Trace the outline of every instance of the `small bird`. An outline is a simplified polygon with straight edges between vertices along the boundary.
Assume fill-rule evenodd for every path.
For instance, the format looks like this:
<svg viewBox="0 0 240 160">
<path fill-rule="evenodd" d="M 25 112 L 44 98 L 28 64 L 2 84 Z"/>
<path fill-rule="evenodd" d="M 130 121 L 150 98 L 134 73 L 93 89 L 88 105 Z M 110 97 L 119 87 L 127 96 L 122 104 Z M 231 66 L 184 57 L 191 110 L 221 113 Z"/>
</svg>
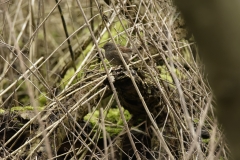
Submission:
<svg viewBox="0 0 240 160">
<path fill-rule="evenodd" d="M 123 63 L 118 53 L 117 49 L 113 43 L 109 42 L 107 42 L 103 47 L 103 48 L 105 51 L 105 55 L 106 59 L 110 62 L 110 64 L 118 66 L 119 65 L 123 65 Z M 119 49 L 122 53 L 122 55 L 127 64 L 130 62 L 129 60 L 131 56 L 132 52 L 132 49 L 120 46 L 118 47 Z"/>
</svg>

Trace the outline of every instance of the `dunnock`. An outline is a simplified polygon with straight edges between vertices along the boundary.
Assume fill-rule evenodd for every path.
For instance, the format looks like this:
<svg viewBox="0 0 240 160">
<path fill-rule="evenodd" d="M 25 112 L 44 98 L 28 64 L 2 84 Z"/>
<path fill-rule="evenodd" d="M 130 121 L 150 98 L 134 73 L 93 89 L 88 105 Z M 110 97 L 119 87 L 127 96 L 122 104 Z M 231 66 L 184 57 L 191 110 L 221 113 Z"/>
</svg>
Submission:
<svg viewBox="0 0 240 160">
<path fill-rule="evenodd" d="M 116 65 L 123 65 L 123 63 L 118 53 L 117 49 L 113 43 L 109 42 L 107 42 L 103 47 L 103 48 L 105 51 L 105 55 L 106 59 L 110 62 L 110 64 L 118 66 Z M 123 57 L 127 64 L 130 62 L 129 60 L 131 56 L 132 52 L 133 51 L 129 48 L 124 47 L 120 46 L 119 45 L 119 50 L 121 50 L 122 54 Z"/>
</svg>

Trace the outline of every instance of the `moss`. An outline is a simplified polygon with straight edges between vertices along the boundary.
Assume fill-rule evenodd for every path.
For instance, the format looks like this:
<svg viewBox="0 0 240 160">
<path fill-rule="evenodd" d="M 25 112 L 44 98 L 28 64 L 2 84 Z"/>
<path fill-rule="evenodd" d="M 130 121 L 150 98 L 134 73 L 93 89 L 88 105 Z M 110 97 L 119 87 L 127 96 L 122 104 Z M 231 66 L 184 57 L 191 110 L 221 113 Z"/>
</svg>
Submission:
<svg viewBox="0 0 240 160">
<path fill-rule="evenodd" d="M 209 138 L 207 139 L 202 139 L 202 143 L 209 143 L 210 139 Z"/>
<path fill-rule="evenodd" d="M 0 109 L 0 114 L 3 114 L 5 111 L 6 110 Z"/>
<path fill-rule="evenodd" d="M 160 76 L 162 79 L 163 80 L 171 84 L 173 83 L 172 77 L 171 76 L 169 72 L 170 71 L 168 71 L 166 66 L 159 66 L 158 68 L 160 71 Z"/>
<path fill-rule="evenodd" d="M 61 82 L 61 89 L 63 89 L 67 83 L 71 78 L 74 74 L 75 73 L 73 68 L 72 68 L 68 70 Z"/>
<path fill-rule="evenodd" d="M 174 86 L 170 84 L 174 84 L 173 83 L 173 80 L 171 75 L 166 66 L 165 65 L 163 66 L 158 66 L 158 68 L 160 72 L 160 78 L 164 81 L 165 81 L 171 85 L 169 86 L 174 87 Z M 180 79 L 184 79 L 185 77 L 178 69 L 174 68 L 173 70 L 178 78 Z"/>
<path fill-rule="evenodd" d="M 46 105 L 47 102 L 46 93 L 43 93 L 43 94 L 39 96 L 38 101 L 40 106 L 42 106 Z"/>
<path fill-rule="evenodd" d="M 122 131 L 123 123 L 123 122 L 120 116 L 120 112 L 118 108 L 113 108 L 115 109 L 111 109 L 107 112 L 107 116 L 105 111 L 104 115 L 105 113 L 105 128 L 107 132 L 111 135 L 113 135 L 117 134 Z M 89 120 L 89 121 L 92 126 L 99 126 L 99 112 L 98 110 L 93 113 L 91 113 L 87 114 L 84 118 L 85 121 Z M 131 119 L 131 114 L 126 110 L 124 110 L 124 115 L 127 121 Z M 94 132 L 97 132 L 97 129 L 94 129 Z M 97 128 L 99 127 L 95 127 Z"/>
<path fill-rule="evenodd" d="M 26 106 L 24 107 L 20 106 L 16 106 L 11 108 L 11 112 L 16 111 L 23 111 L 31 110 L 35 109 L 31 106 Z M 40 111 L 44 109 L 44 107 L 36 107 L 38 111 L 39 110 Z"/>
<path fill-rule="evenodd" d="M 198 124 L 199 123 L 199 119 L 198 118 L 194 118 L 193 121 Z"/>
<path fill-rule="evenodd" d="M 112 28 L 109 29 L 111 29 L 111 33 L 112 37 L 114 37 L 115 39 L 116 41 L 117 39 L 117 44 L 121 45 L 125 45 L 127 41 L 128 37 L 127 39 L 127 35 L 124 31 L 124 29 L 119 21 L 117 22 L 116 22 Z M 99 44 L 101 44 L 100 47 L 101 47 L 105 44 L 102 44 L 107 42 L 105 41 L 107 41 L 109 37 L 109 33 L 107 31 L 102 37 Z M 121 20 L 124 26 L 127 27 L 128 22 L 125 20 Z M 116 37 L 117 35 L 117 38 L 115 38 Z M 124 33 L 121 33 L 122 32 Z"/>
</svg>

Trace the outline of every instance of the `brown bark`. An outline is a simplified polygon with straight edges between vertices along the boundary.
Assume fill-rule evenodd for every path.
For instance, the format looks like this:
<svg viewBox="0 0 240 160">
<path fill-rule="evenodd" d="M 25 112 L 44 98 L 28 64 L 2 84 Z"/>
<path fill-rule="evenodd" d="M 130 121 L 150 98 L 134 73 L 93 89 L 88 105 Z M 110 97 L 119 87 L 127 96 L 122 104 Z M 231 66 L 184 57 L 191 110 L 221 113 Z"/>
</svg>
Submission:
<svg viewBox="0 0 240 160">
<path fill-rule="evenodd" d="M 220 123 L 222 124 L 226 134 L 226 137 L 230 145 L 230 147 L 235 159 L 240 159 L 240 154 L 239 150 L 240 146 L 240 137 L 239 139 L 240 131 L 239 127 L 240 117 L 240 75 L 239 71 L 240 65 L 240 51 L 239 47 L 240 37 L 240 23 L 239 19 L 240 11 L 239 12 L 240 4 L 238 1 L 232 1 L 230 2 L 222 0 L 203 1 L 201 0 L 175 0 L 176 3 L 181 11 L 199 46 L 200 54 L 206 66 L 207 71 L 209 75 L 208 79 L 217 99 L 217 115 Z"/>
</svg>

